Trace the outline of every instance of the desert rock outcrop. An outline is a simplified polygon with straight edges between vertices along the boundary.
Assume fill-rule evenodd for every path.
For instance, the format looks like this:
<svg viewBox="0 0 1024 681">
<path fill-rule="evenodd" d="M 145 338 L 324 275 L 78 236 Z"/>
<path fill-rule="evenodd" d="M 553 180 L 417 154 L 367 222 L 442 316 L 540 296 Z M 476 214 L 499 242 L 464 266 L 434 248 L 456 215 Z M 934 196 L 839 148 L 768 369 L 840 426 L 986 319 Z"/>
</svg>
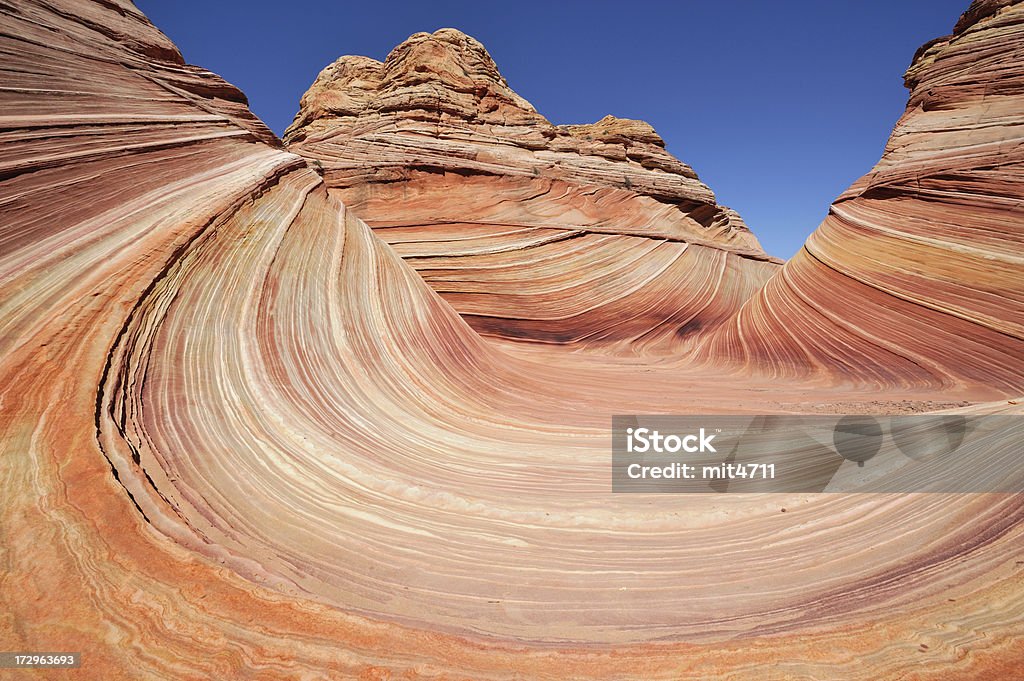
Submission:
<svg viewBox="0 0 1024 681">
<path fill-rule="evenodd" d="M 608 117 L 589 125 L 553 125 L 510 88 L 480 42 L 452 28 L 414 35 L 393 50 L 383 63 L 364 57 L 344 56 L 323 70 L 302 100 L 300 110 L 285 136 L 289 149 L 310 159 L 322 169 L 327 186 L 419 272 L 477 330 L 487 335 L 552 342 L 615 345 L 630 352 L 654 348 L 667 353 L 733 314 L 777 268 L 736 212 L 716 204 L 713 193 L 690 168 L 667 152 L 664 142 L 646 122 Z"/>
<path fill-rule="evenodd" d="M 731 318 L 724 304 L 675 365 L 536 344 L 486 341 L 412 266 L 339 200 L 339 193 L 365 191 L 363 209 L 373 202 L 372 167 L 324 160 L 325 184 L 313 159 L 288 152 L 247 109 L 240 92 L 206 70 L 186 65 L 173 45 L 127 0 L 6 0 L 0 3 L 0 146 L 0 490 L 0 650 L 82 651 L 82 669 L 51 672 L 74 679 L 384 679 L 709 679 L 1008 679 L 1024 665 L 1024 502 L 1019 495 L 809 494 L 660 496 L 609 493 L 608 421 L 614 413 L 754 413 L 824 409 L 882 410 L 1004 397 L 1022 387 L 1017 336 L 1021 249 L 1019 132 L 1024 4 L 975 2 L 953 35 L 924 50 L 909 73 L 914 98 L 881 165 L 840 200 L 799 261 L 788 265 Z M 634 187 L 600 186 L 638 208 L 605 232 L 584 219 L 615 215 L 604 203 L 579 205 L 585 235 L 656 243 L 644 230 L 663 230 L 663 242 L 709 251 L 753 292 L 748 264 L 778 270 L 684 167 L 645 168 L 671 162 L 641 123 L 608 122 L 554 134 L 567 145 L 640 146 Z M 450 106 L 479 78 L 495 84 L 480 115 L 537 118 L 481 63 Z M 376 65 L 353 63 L 364 84 L 321 106 L 356 111 L 376 95 Z M 566 150 L 570 178 L 524 178 L 555 185 L 623 161 Z M 378 141 L 382 177 L 410 172 L 390 134 Z M 893 314 L 887 327 L 857 317 L 855 278 L 871 316 Z M 410 204 L 407 216 L 430 207 L 410 190 Z M 908 271 L 901 281 L 887 264 L 892 257 Z M 522 167 L 491 156 L 471 163 Z M 815 286 L 832 295 L 828 301 L 808 298 Z M 1004 401 L 974 411 L 1018 409 Z M 909 362 L 910 334 L 922 350 Z M 613 339 L 626 348 L 634 330 Z"/>
<path fill-rule="evenodd" d="M 702 354 L 717 365 L 727 357 L 748 371 L 766 367 L 780 374 L 822 371 L 888 385 L 916 383 L 946 388 L 964 384 L 986 384 L 1012 393 L 1024 383 L 1024 96 L 1024 66 L 1020 54 L 1024 40 L 1024 9 L 1017 2 L 975 2 L 950 34 L 920 48 L 904 78 L 911 96 L 878 164 L 834 202 L 828 216 L 798 254 L 703 348 Z"/>
</svg>

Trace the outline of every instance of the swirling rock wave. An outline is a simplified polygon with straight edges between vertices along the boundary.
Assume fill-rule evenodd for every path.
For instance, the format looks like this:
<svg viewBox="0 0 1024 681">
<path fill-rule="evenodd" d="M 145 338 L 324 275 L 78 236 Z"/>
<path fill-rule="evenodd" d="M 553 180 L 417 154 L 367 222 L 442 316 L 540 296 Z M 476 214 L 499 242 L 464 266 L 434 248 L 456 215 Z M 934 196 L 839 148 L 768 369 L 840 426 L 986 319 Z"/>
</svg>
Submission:
<svg viewBox="0 0 1024 681">
<path fill-rule="evenodd" d="M 346 55 L 324 69 L 302 99 L 300 110 L 285 136 L 289 149 L 311 159 L 321 169 L 330 191 L 356 212 L 478 331 L 490 336 L 635 352 L 677 353 L 685 340 L 731 316 L 778 268 L 778 261 L 767 256 L 737 213 L 721 206 L 691 168 L 668 153 L 664 142 L 647 123 L 608 116 L 595 124 L 554 126 L 510 88 L 482 44 L 452 28 L 414 35 L 394 49 L 384 62 Z"/>
<path fill-rule="evenodd" d="M 904 78 L 911 96 L 877 166 L 840 196 L 802 249 L 700 352 L 716 364 L 726 358 L 748 368 L 769 366 L 780 375 L 823 371 L 885 385 L 916 383 L 942 389 L 968 384 L 983 385 L 1013 393 L 1024 379 L 1024 325 L 1024 215 L 1021 210 L 1024 193 L 1024 77 L 1020 68 L 1023 13 L 1016 2 L 975 2 L 950 34 L 920 48 Z"/>
<path fill-rule="evenodd" d="M 0 478 L 6 499 L 0 510 L 0 649 L 83 651 L 83 669 L 54 673 L 81 678 L 626 678 L 1011 678 L 1024 660 L 1023 505 L 1016 495 L 744 495 L 643 497 L 608 493 L 608 421 L 612 413 L 797 411 L 813 408 L 884 410 L 1004 397 L 1022 391 L 1015 335 L 1020 223 L 1008 209 L 1020 186 L 1019 137 L 1022 4 L 975 2 L 953 36 L 929 46 L 910 73 L 922 111 L 905 116 L 879 169 L 840 200 L 802 258 L 774 275 L 755 296 L 754 267 L 774 270 L 742 229 L 719 227 L 662 205 L 666 192 L 687 192 L 710 212 L 718 210 L 696 180 L 674 165 L 667 189 L 635 183 L 622 199 L 653 210 L 636 231 L 665 229 L 665 241 L 738 261 L 731 299 L 674 365 L 487 341 L 399 254 L 338 199 L 339 169 L 288 152 L 247 109 L 242 93 L 207 71 L 184 64 L 177 50 L 129 2 L 9 1 L 0 4 L 3 172 L 0 176 Z M 881 217 L 860 232 L 838 220 L 847 203 L 854 218 L 882 210 L 904 245 L 886 242 Z M 627 234 L 616 211 L 595 204 L 591 215 L 615 228 L 586 234 L 653 241 L 648 234 Z M 884 330 L 854 316 L 886 314 L 902 302 L 888 355 L 877 349 Z M 957 276 L 941 280 L 911 243 L 935 249 Z M 968 357 L 953 341 L 988 345 L 978 362 L 955 367 L 949 358 Z M 847 275 L 809 267 L 811 253 L 844 261 Z M 832 302 L 806 303 L 809 287 L 789 283 L 815 277 Z M 894 280 L 888 257 L 904 258 L 913 287 Z M 853 280 L 870 291 L 862 309 L 851 302 Z M 531 318 L 510 313 L 496 295 L 489 307 L 511 321 Z M 876 239 L 877 265 L 854 257 Z M 845 332 L 831 339 L 811 334 L 829 323 Z M 956 179 L 936 170 L 945 148 Z M 920 220 L 949 220 L 925 235 Z M 627 348 L 635 330 L 609 339 Z M 973 267 L 979 250 L 995 257 Z M 907 359 L 914 335 L 919 361 Z"/>
</svg>

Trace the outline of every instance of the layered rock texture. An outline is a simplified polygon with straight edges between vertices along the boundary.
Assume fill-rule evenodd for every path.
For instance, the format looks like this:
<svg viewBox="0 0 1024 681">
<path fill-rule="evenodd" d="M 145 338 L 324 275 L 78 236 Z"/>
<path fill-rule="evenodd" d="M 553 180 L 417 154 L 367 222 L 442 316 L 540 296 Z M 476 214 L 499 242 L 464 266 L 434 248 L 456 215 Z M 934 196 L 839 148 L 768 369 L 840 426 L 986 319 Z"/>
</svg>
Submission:
<svg viewBox="0 0 1024 681">
<path fill-rule="evenodd" d="M 879 167 L 840 199 L 803 254 L 781 269 L 767 260 L 747 231 L 642 124 L 611 120 L 572 129 L 549 126 L 503 84 L 477 44 L 453 32 L 414 36 L 390 63 L 344 60 L 308 95 L 286 150 L 248 110 L 242 93 L 203 69 L 185 65 L 174 46 L 126 0 L 6 0 L 0 3 L 0 411 L 0 650 L 83 651 L 82 669 L 42 673 L 75 679 L 566 679 L 1008 679 L 1024 667 L 1024 501 L 1017 495 L 661 495 L 610 494 L 608 424 L 613 413 L 753 413 L 814 410 L 884 411 L 1001 399 L 973 411 L 1019 410 L 1004 399 L 1021 392 L 1021 217 L 1024 3 L 975 2 L 952 34 L 921 51 L 907 77 L 913 96 Z M 464 308 L 481 254 L 445 242 L 476 239 L 511 281 L 545 280 L 550 294 L 509 300 L 499 277 L 482 277 L 480 309 Z M 675 280 L 679 318 L 666 308 L 642 320 L 587 317 L 586 304 L 612 315 L 617 295 L 648 296 Z M 633 359 L 508 338 L 670 351 L 674 361 Z M 468 84 L 438 88 L 432 109 L 414 79 L 447 79 L 466 63 Z M 339 198 L 384 221 L 388 202 L 399 218 L 371 229 Z M 618 258 L 650 270 L 630 284 L 609 262 Z M 439 258 L 454 285 L 446 289 L 417 259 Z M 394 127 L 339 138 L 349 120 Z M 518 230 L 557 249 L 545 253 L 508 235 Z M 394 115 L 384 106 L 388 74 L 398 79 Z M 422 49 L 424 72 L 402 67 Z M 480 122 L 463 121 L 472 102 Z M 450 192 L 459 202 L 431 204 Z"/>
<path fill-rule="evenodd" d="M 647 123 L 608 116 L 595 124 L 554 126 L 510 88 L 482 44 L 452 28 L 415 35 L 394 49 L 383 63 L 364 57 L 344 56 L 323 70 L 302 100 L 300 110 L 285 136 L 289 149 L 314 161 L 333 194 L 358 214 L 477 330 L 487 335 L 547 342 L 620 347 L 627 351 L 678 351 L 682 343 L 733 314 L 778 268 L 735 211 L 721 206 L 691 168 L 666 152 L 664 142 Z"/>
<path fill-rule="evenodd" d="M 917 381 L 943 387 L 982 382 L 1011 392 L 1024 382 L 1024 149 L 1024 71 L 1021 67 L 1021 7 L 1011 2 L 975 2 L 951 34 L 921 47 L 904 77 L 911 96 L 877 166 L 835 201 L 827 218 L 802 249 L 702 351 L 715 364 L 727 356 L 746 368 L 770 366 L 780 373 L 824 371 L 890 385 Z"/>
</svg>

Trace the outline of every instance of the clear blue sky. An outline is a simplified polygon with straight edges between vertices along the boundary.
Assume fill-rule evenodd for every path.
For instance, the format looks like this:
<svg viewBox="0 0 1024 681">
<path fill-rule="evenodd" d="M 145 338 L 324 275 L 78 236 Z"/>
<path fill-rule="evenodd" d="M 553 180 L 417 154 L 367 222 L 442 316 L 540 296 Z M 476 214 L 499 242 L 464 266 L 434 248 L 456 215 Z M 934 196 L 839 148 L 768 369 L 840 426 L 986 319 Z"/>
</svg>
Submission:
<svg viewBox="0 0 1024 681">
<path fill-rule="evenodd" d="M 950 31 L 969 0 L 760 0 L 651 2 L 591 1 L 378 0 L 373 2 L 230 0 L 138 0 L 137 5 L 178 45 L 187 60 L 216 72 L 245 91 L 253 111 L 280 135 L 291 121 L 301 96 L 323 67 L 344 53 L 383 59 L 391 48 L 415 32 L 453 26 L 477 38 L 488 48 L 510 85 L 555 124 L 593 122 L 608 114 L 646 120 L 663 136 L 671 152 L 693 167 L 722 203 L 738 210 L 771 254 L 790 258 L 824 217 L 832 200 L 879 159 L 884 143 L 907 100 L 901 77 L 919 44 Z"/>
</svg>

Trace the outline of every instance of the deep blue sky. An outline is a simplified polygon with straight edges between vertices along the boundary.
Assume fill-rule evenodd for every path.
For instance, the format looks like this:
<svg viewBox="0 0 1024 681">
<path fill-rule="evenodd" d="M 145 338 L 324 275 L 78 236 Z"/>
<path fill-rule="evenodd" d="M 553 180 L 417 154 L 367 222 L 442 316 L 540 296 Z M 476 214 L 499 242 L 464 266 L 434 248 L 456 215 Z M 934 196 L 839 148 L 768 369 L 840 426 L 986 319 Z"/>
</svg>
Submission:
<svg viewBox="0 0 1024 681">
<path fill-rule="evenodd" d="M 230 0 L 136 0 L 139 7 L 178 45 L 186 59 L 218 73 L 247 93 L 253 111 L 280 135 L 294 117 L 299 99 L 322 68 L 344 53 L 381 58 L 412 33 L 453 26 L 477 38 L 488 48 L 509 84 L 555 124 L 593 122 L 607 114 L 649 121 L 665 140 L 671 152 L 693 167 L 723 203 L 739 211 L 770 254 L 790 258 L 825 215 L 832 200 L 875 163 L 907 99 L 901 77 L 919 44 L 949 32 L 969 0 L 759 0 L 651 2 L 593 1 L 378 0 L 373 2 Z"/>
</svg>

